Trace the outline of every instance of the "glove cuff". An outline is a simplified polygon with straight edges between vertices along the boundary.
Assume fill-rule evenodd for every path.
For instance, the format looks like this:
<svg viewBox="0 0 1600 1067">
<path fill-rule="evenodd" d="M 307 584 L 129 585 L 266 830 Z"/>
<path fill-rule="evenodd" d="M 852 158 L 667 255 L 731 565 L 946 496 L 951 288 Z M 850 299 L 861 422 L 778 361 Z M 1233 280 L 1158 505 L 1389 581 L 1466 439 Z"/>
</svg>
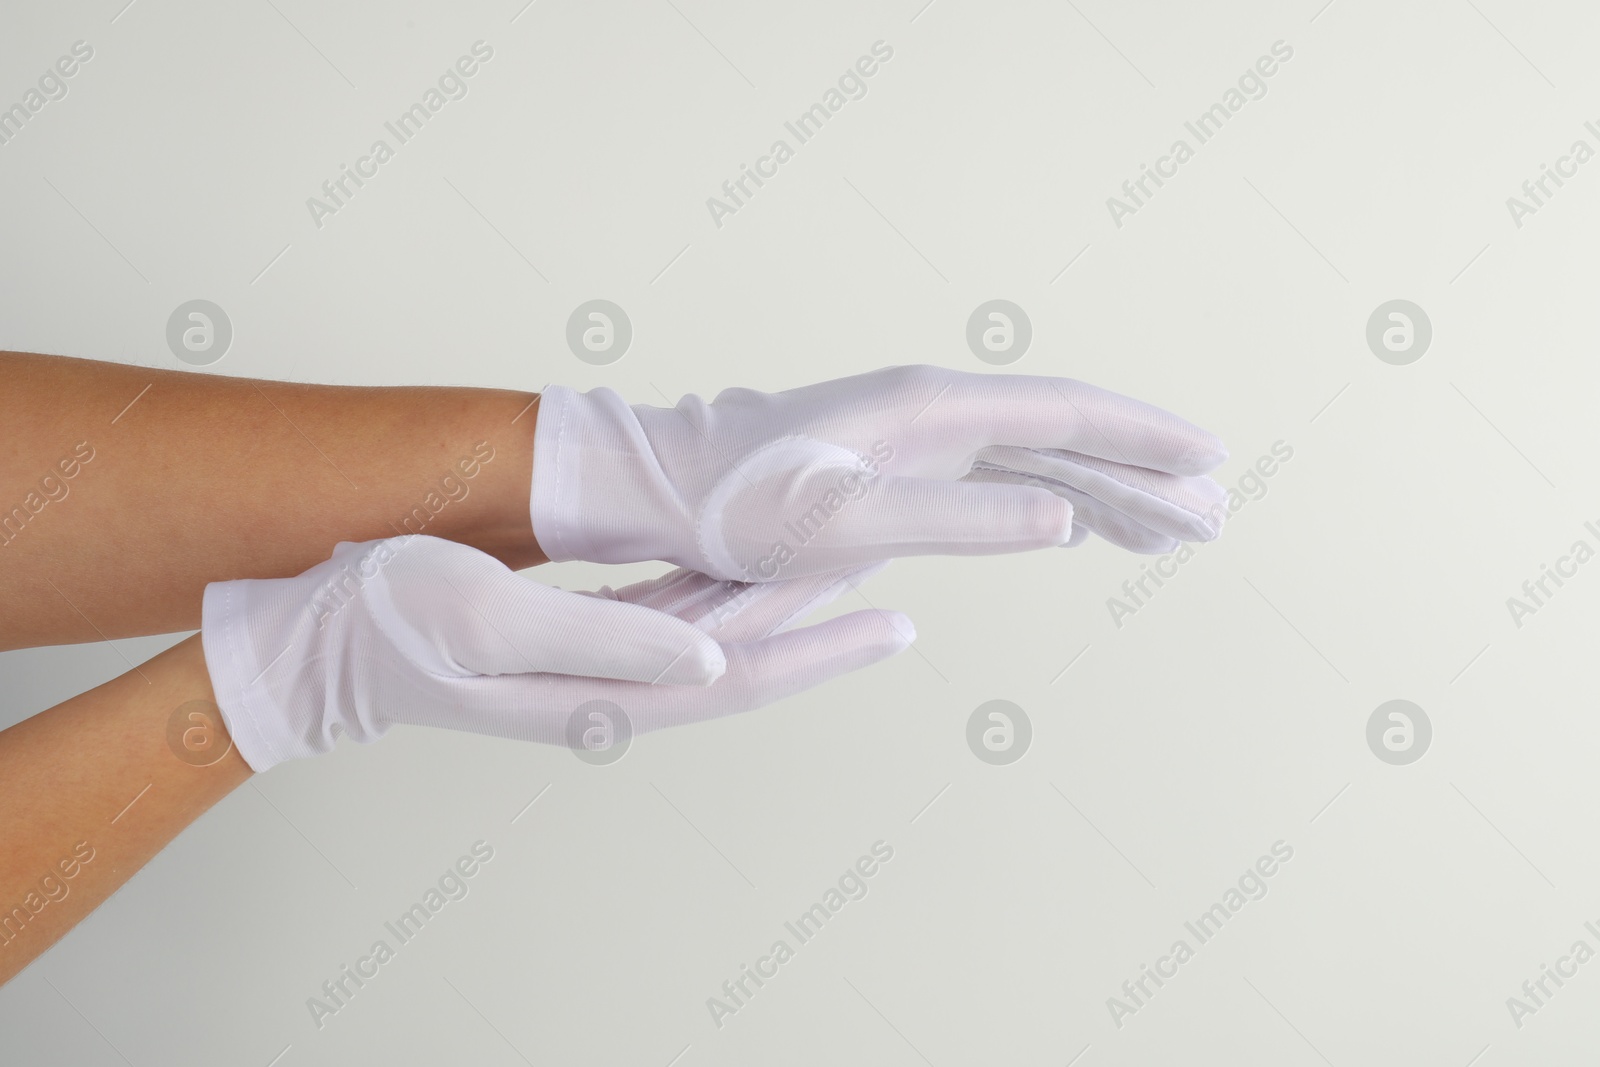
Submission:
<svg viewBox="0 0 1600 1067">
<path fill-rule="evenodd" d="M 332 750 L 341 731 L 359 743 L 375 740 L 387 733 L 387 722 L 376 717 L 370 673 L 363 665 L 370 649 L 372 603 L 384 594 L 377 568 L 383 562 L 368 554 L 390 542 L 340 543 L 329 559 L 290 579 L 220 581 L 206 586 L 202 607 L 202 644 L 216 700 L 227 728 L 245 760 L 258 773 L 286 760 L 316 756 Z"/>
<path fill-rule="evenodd" d="M 207 584 L 203 598 L 201 637 L 206 664 L 217 704 L 231 738 L 252 770 L 260 774 L 287 758 L 280 750 L 266 726 L 274 719 L 256 705 L 258 698 L 253 692 L 252 680 L 261 674 L 264 665 L 257 663 L 251 643 L 245 636 L 243 580 Z"/>
<path fill-rule="evenodd" d="M 537 543 L 552 562 L 579 560 L 607 564 L 662 560 L 691 568 L 701 565 L 690 519 L 662 464 L 662 449 L 684 451 L 682 414 L 676 410 L 629 406 L 617 392 L 604 387 L 581 394 L 567 387 L 551 386 L 542 393 L 535 437 L 530 516 Z"/>
</svg>

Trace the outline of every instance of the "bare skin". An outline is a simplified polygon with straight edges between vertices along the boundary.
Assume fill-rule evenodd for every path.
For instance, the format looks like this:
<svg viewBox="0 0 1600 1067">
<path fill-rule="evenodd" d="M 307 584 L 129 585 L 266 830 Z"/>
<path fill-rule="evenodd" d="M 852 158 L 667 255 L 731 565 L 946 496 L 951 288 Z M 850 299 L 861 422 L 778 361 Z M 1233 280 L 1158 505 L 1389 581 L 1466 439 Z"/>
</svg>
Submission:
<svg viewBox="0 0 1600 1067">
<path fill-rule="evenodd" d="M 335 544 L 422 532 L 472 545 L 519 570 L 546 561 L 533 536 L 529 511 L 537 394 L 485 389 L 331 387 L 239 379 L 0 351 L 0 423 L 8 440 L 0 459 L 0 604 L 0 650 L 198 629 L 204 586 L 211 581 L 292 576 L 327 558 Z M 197 634 L 125 675 L 0 732 L 0 984 L 10 979 L 100 904 L 193 821 L 253 773 L 225 735 Z"/>
<path fill-rule="evenodd" d="M 59 357 L 0 352 L 0 423 L 8 440 L 0 465 L 0 604 L 0 650 L 197 629 L 203 588 L 209 581 L 292 576 L 325 559 L 337 543 L 423 532 L 477 547 L 519 570 L 546 561 L 534 538 L 529 511 L 537 394 L 489 389 L 336 387 L 238 379 L 197 372 L 164 371 Z"/>
<path fill-rule="evenodd" d="M 98 906 L 201 814 L 251 776 L 251 770 L 222 731 L 197 634 L 128 673 L 0 732 L 0 792 L 5 862 L 0 865 L 0 984 L 7 982 Z M 174 747 L 168 746 L 169 725 L 176 712 L 183 723 Z"/>
</svg>

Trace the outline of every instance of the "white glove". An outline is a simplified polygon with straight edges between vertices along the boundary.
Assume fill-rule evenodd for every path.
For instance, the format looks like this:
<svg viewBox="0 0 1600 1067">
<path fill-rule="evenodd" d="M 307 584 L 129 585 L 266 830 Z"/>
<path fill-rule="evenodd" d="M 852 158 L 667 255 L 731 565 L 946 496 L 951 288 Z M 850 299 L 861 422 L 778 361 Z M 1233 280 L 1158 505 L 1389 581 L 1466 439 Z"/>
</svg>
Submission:
<svg viewBox="0 0 1600 1067">
<path fill-rule="evenodd" d="M 1091 532 L 1118 546 L 1138 553 L 1161 554 L 1177 549 L 1179 541 L 1209 541 L 1219 536 L 1226 513 L 1226 489 L 1204 475 L 1183 476 L 1070 451 L 1001 446 L 981 450 L 963 481 L 1037 486 L 1048 489 L 1072 503 L 1073 533 L 1065 545 L 1076 546 Z M 1226 450 L 1220 450 L 1218 462 L 1226 458 Z"/>
<path fill-rule="evenodd" d="M 1161 409 L 1071 379 L 970 373 L 905 365 L 774 394 L 731 388 L 708 403 L 690 394 L 674 408 L 631 407 L 609 388 L 581 394 L 560 386 L 544 391 L 536 431 L 531 513 L 535 537 L 550 559 L 613 563 L 660 559 L 725 579 L 761 581 L 838 571 L 902 555 L 1001 553 L 1079 542 L 1088 530 L 1135 551 L 1165 552 L 1182 540 L 1212 540 L 1220 531 L 1222 489 L 1204 475 L 1228 456 L 1218 438 Z"/>
<path fill-rule="evenodd" d="M 565 743 L 568 720 L 579 706 L 600 698 L 623 708 L 637 733 L 754 709 L 888 657 L 906 647 L 915 635 L 909 620 L 895 612 L 860 611 L 786 633 L 785 627 L 866 575 L 836 575 L 761 586 L 726 583 L 683 570 L 614 592 L 581 595 L 528 582 L 492 557 L 472 548 L 426 535 L 338 545 L 330 559 L 291 579 L 213 582 L 203 596 L 202 643 L 218 706 L 245 761 L 259 773 L 284 760 L 329 752 L 341 731 L 362 743 L 382 737 L 393 723 L 433 726 L 557 744 Z"/>
</svg>

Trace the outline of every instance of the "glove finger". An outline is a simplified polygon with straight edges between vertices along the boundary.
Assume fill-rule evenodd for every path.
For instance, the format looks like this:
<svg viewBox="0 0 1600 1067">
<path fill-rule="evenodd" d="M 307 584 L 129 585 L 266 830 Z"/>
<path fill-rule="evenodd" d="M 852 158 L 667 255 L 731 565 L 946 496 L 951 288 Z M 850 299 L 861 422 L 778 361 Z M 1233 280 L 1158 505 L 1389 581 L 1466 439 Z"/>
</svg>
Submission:
<svg viewBox="0 0 1600 1067">
<path fill-rule="evenodd" d="M 915 639 L 915 629 L 909 618 L 898 612 L 863 610 L 754 641 L 725 645 L 728 669 L 715 685 L 704 691 L 655 689 L 640 694 L 638 712 L 628 708 L 628 695 L 618 687 L 617 703 L 629 711 L 640 731 L 686 724 L 754 710 L 881 661 L 906 649 Z"/>
<path fill-rule="evenodd" d="M 1183 476 L 1201 475 L 1221 464 L 1229 455 L 1222 441 L 1213 434 L 1172 413 L 1142 401 L 1072 379 L 1018 375 L 959 374 L 943 371 L 926 375 L 925 392 L 948 390 L 949 395 L 930 396 L 919 419 L 929 419 L 938 432 L 969 442 L 973 451 L 994 445 L 1065 449 L 1122 463 Z"/>
<path fill-rule="evenodd" d="M 1002 447 L 982 450 L 975 461 L 975 467 L 1016 471 L 1047 487 L 1060 483 L 1096 498 L 1148 528 L 1184 541 L 1211 541 L 1220 535 L 1227 491 L 1208 476 L 1182 477 L 1065 451 Z"/>
<path fill-rule="evenodd" d="M 452 683 L 448 692 L 453 714 L 449 727 L 505 738 L 566 745 L 573 714 L 594 701 L 605 701 L 614 708 L 590 707 L 582 724 L 640 733 L 722 717 L 759 708 L 877 662 L 904 650 L 916 637 L 911 621 L 901 613 L 866 610 L 834 618 L 822 623 L 726 647 L 727 672 L 710 687 L 668 686 L 551 674 L 532 674 L 471 677 Z M 626 725 L 615 721 L 615 708 L 628 718 Z M 402 714 L 396 721 L 430 721 Z"/>
<path fill-rule="evenodd" d="M 1110 543 L 1131 552 L 1148 555 L 1158 555 L 1177 550 L 1182 542 L 1175 538 L 1145 526 L 1125 514 L 1100 501 L 1067 487 L 1061 487 L 1057 490 L 1074 504 L 1075 526 L 1093 533 Z"/>
<path fill-rule="evenodd" d="M 1061 484 L 1052 484 L 1049 489 L 1073 505 L 1073 532 L 1063 547 L 1075 547 L 1083 542 L 1091 532 L 1124 549 L 1142 554 L 1160 554 L 1175 549 L 1180 542 L 1168 535 L 1146 527 L 1126 515 L 1086 494 Z M 961 481 L 1022 485 L 1039 485 L 1038 480 L 1014 471 L 978 468 L 970 472 Z"/>
<path fill-rule="evenodd" d="M 462 673 L 492 675 L 545 672 L 661 684 L 707 686 L 721 675 L 726 665 L 720 646 L 698 628 L 669 614 L 638 605 L 554 589 L 530 582 L 503 568 L 501 574 L 464 584 L 445 571 L 438 577 L 453 589 L 453 608 L 410 621 L 419 634 Z"/>
<path fill-rule="evenodd" d="M 884 475 L 867 497 L 836 514 L 830 523 L 810 532 L 809 539 L 792 547 L 787 559 L 777 557 L 777 577 L 840 570 L 891 557 L 937 554 L 972 555 L 1018 552 L 1061 545 L 1071 534 L 1072 511 L 1065 499 L 1034 485 L 988 484 Z"/>
<path fill-rule="evenodd" d="M 749 614 L 741 614 L 733 625 L 715 633 L 719 642 L 752 641 L 791 629 L 802 619 L 823 606 L 829 605 L 847 592 L 856 592 L 861 584 L 890 564 L 889 560 L 879 560 L 875 563 L 834 574 L 817 574 L 813 589 L 770 582 L 761 585 L 766 599 L 757 603 Z"/>
<path fill-rule="evenodd" d="M 643 605 L 676 614 L 664 605 L 673 603 L 679 596 L 691 598 L 707 586 L 717 581 L 700 572 L 682 568 L 676 568 L 659 576 L 615 589 L 607 585 L 592 591 L 575 590 L 581 595 Z"/>
<path fill-rule="evenodd" d="M 825 605 L 885 568 L 889 561 L 881 561 L 854 570 L 813 575 L 786 581 L 755 583 L 719 580 L 682 567 L 659 577 L 614 590 L 607 587 L 593 593 L 579 594 L 632 603 L 669 614 L 700 628 L 721 644 L 749 641 L 769 636 Z"/>
<path fill-rule="evenodd" d="M 723 645 L 755 641 L 788 629 L 795 623 L 853 589 L 886 567 L 889 561 L 881 561 L 852 571 L 821 574 L 785 581 L 761 583 L 728 583 L 743 587 L 702 616 L 696 624 Z"/>
</svg>

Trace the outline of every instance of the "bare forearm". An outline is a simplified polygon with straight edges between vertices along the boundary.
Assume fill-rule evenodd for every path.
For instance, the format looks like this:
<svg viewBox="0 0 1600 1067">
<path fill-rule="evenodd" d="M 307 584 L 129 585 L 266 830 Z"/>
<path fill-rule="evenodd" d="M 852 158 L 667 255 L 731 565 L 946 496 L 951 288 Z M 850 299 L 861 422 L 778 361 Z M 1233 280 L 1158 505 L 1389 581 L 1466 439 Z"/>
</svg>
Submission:
<svg viewBox="0 0 1600 1067">
<path fill-rule="evenodd" d="M 187 639 L 133 671 L 1 732 L 0 736 L 0 906 L 0 983 L 7 981 L 85 917 L 196 818 L 252 774 L 228 740 L 214 702 L 198 635 Z"/>
<path fill-rule="evenodd" d="M 528 515 L 536 394 L 486 389 L 342 387 L 271 382 L 15 353 L 0 353 L 0 422 L 8 439 L 0 469 L 0 597 L 10 608 L 0 619 L 0 649 L 177 631 L 198 627 L 201 592 L 208 581 L 295 575 L 327 557 L 335 543 L 423 532 L 473 545 L 518 568 L 542 562 Z"/>
</svg>

